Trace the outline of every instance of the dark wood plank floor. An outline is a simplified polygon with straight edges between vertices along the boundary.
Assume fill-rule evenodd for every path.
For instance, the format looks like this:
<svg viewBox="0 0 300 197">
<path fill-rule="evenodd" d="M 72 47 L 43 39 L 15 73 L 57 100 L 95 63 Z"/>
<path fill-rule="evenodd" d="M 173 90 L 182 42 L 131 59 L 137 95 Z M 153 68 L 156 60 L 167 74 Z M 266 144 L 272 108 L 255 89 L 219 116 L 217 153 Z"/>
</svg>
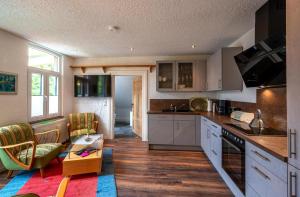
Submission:
<svg viewBox="0 0 300 197">
<path fill-rule="evenodd" d="M 232 194 L 221 178 L 206 157 L 203 152 L 177 151 L 166 151 L 148 150 L 147 142 L 146 144 L 139 139 L 118 139 L 106 141 L 105 146 L 111 146 L 114 150 L 113 155 L 115 166 L 115 170 L 118 192 L 118 196 L 122 197 L 139 196 L 224 196 L 233 196 Z"/>
<path fill-rule="evenodd" d="M 141 196 L 193 196 L 197 197 L 206 196 L 233 196 L 228 188 L 206 157 L 203 152 L 177 151 L 160 151 L 148 150 L 147 144 L 136 138 L 122 138 L 118 139 L 105 141 L 105 147 L 113 147 L 113 157 L 115 165 L 115 172 L 118 192 L 118 196 L 122 197 Z M 8 181 L 4 178 L 6 174 L 2 173 L 0 175 L 0 188 L 2 188 Z"/>
</svg>

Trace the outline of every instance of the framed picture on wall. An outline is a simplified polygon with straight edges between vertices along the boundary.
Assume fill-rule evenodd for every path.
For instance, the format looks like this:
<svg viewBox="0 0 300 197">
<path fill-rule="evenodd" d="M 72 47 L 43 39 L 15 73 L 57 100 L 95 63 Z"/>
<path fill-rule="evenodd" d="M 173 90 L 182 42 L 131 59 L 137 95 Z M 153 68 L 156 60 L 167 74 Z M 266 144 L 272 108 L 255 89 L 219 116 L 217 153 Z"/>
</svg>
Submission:
<svg viewBox="0 0 300 197">
<path fill-rule="evenodd" d="M 17 93 L 18 75 L 13 73 L 9 73 L 0 71 L 0 95 L 6 95 L 13 94 L 17 94 Z"/>
</svg>

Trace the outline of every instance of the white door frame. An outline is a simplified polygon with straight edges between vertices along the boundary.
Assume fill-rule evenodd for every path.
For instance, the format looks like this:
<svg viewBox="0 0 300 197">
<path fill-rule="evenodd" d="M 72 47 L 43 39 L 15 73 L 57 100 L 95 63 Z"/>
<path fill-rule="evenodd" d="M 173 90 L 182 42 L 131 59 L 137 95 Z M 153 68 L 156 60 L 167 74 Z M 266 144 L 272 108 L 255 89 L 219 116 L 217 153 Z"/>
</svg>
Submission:
<svg viewBox="0 0 300 197">
<path fill-rule="evenodd" d="M 114 137 L 114 125 L 115 119 L 114 121 L 115 104 L 114 99 L 115 101 L 115 76 L 141 76 L 142 78 L 142 129 L 142 141 L 148 141 L 148 120 L 147 116 L 148 104 L 148 70 L 150 69 L 145 68 L 141 70 L 141 68 L 115 68 L 117 69 L 112 68 L 107 72 L 110 73 L 113 77 L 113 81 L 112 85 L 113 89 L 113 93 L 112 96 L 113 102 L 111 102 L 111 106 L 110 117 L 112 117 L 110 123 L 111 136 L 110 137 L 112 140 Z"/>
</svg>

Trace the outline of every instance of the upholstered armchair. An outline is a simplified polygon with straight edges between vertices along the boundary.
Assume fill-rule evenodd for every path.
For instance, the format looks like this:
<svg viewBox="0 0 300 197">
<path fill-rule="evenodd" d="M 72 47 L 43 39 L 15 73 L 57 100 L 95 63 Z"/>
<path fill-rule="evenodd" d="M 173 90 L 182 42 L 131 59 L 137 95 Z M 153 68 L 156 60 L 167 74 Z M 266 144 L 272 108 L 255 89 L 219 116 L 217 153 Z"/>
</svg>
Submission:
<svg viewBox="0 0 300 197">
<path fill-rule="evenodd" d="M 61 152 L 62 144 L 58 143 L 59 137 L 59 130 L 57 129 L 35 134 L 34 134 L 32 129 L 30 125 L 26 123 L 21 123 L 2 127 L 0 127 L 0 158 L 4 166 L 8 171 L 7 179 L 11 176 L 14 170 L 23 170 L 40 169 L 40 173 L 43 178 L 44 176 L 44 167 Z M 48 141 L 54 141 L 54 143 L 45 143 Z"/>
<path fill-rule="evenodd" d="M 95 114 L 93 113 L 74 113 L 69 115 L 69 122 L 67 125 L 70 139 L 71 139 L 77 136 L 88 134 L 95 134 L 97 131 L 98 126 L 98 122 L 95 117 Z"/>
</svg>

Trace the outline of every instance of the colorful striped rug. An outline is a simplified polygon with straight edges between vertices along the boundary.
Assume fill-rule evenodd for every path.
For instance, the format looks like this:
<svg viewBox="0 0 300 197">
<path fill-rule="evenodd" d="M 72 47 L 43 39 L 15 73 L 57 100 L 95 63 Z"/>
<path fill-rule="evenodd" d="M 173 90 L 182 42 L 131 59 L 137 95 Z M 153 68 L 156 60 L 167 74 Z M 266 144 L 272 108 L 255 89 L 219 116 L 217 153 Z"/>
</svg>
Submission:
<svg viewBox="0 0 300 197">
<path fill-rule="evenodd" d="M 41 178 L 38 170 L 28 171 L 22 171 L 11 180 L 5 187 L 0 190 L 0 197 L 8 197 L 19 194 L 34 193 L 42 197 L 55 196 L 57 190 L 60 183 L 62 179 L 62 164 L 58 164 L 57 160 L 53 160 L 47 167 L 45 170 L 45 179 Z M 95 173 L 91 174 L 72 176 L 67 188 L 66 197 L 87 196 L 116 197 L 117 193 L 115 180 L 114 173 L 114 167 L 112 157 L 112 148 L 104 148 L 103 157 L 102 173 L 99 177 Z M 67 155 L 63 153 L 61 155 L 62 159 Z"/>
</svg>

